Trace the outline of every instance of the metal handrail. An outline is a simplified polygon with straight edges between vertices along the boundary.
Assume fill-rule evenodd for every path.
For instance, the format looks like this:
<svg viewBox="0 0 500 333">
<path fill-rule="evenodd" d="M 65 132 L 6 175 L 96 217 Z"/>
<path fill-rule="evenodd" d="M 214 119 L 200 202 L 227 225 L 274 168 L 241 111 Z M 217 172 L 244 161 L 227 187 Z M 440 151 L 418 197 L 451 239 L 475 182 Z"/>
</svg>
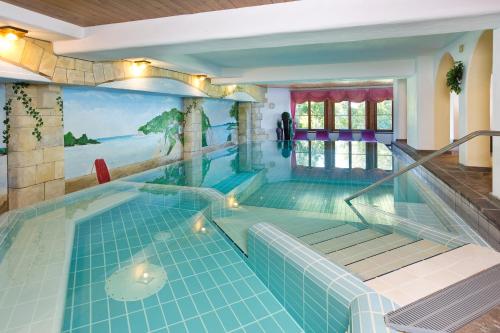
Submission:
<svg viewBox="0 0 500 333">
<path fill-rule="evenodd" d="M 390 180 L 395 178 L 409 171 L 450 150 L 470 140 L 479 136 L 500 136 L 500 131 L 484 130 L 480 130 L 478 131 L 472 132 L 461 138 L 428 155 L 390 175 L 374 183 L 363 189 L 344 199 L 347 204 L 350 205 L 352 200 Z"/>
</svg>

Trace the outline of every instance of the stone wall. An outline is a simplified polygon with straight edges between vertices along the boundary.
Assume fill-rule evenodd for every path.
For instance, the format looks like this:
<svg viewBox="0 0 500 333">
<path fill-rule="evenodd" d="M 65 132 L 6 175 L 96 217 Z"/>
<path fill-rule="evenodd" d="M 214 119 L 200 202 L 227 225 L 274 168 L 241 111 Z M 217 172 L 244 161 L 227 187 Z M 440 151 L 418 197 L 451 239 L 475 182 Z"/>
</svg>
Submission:
<svg viewBox="0 0 500 333">
<path fill-rule="evenodd" d="M 4 50 L 0 50 L 0 59 L 27 69 L 33 72 L 44 76 L 56 83 L 94 86 L 102 83 L 140 77 L 166 78 L 181 81 L 198 89 L 210 97 L 221 98 L 237 92 L 245 92 L 258 101 L 263 100 L 266 89 L 256 85 L 213 85 L 209 79 L 202 80 L 197 76 L 152 66 L 148 66 L 140 73 L 134 73 L 134 62 L 121 60 L 102 62 L 94 62 L 56 55 L 53 51 L 52 43 L 28 38 L 24 38 L 14 42 L 12 47 Z"/>
<path fill-rule="evenodd" d="M 264 107 L 264 103 L 252 103 L 251 114 L 251 141 L 261 141 L 268 140 L 268 134 L 264 128 L 263 130 L 262 123 L 263 116 L 262 114 L 262 110 Z"/>
<path fill-rule="evenodd" d="M 56 99 L 60 94 L 60 87 L 53 85 L 31 85 L 24 89 L 27 94 L 32 100 L 32 105 L 41 115 L 43 122 L 41 129 L 42 136 L 40 142 L 32 133 L 35 127 L 35 120 L 26 113 L 25 107 L 13 92 L 12 85 L 7 85 L 6 94 L 7 99 L 12 98 L 12 108 L 10 118 L 10 140 L 8 144 L 8 166 L 9 208 L 13 209 L 22 207 L 45 200 L 64 195 L 65 191 L 64 174 L 64 150 L 62 116 L 59 110 Z"/>
<path fill-rule="evenodd" d="M 262 118 L 263 120 L 262 110 L 264 106 L 264 103 L 239 102 L 238 119 L 238 143 L 244 143 L 248 141 L 261 141 L 268 140 L 269 136 L 265 129 L 262 128 Z"/>
<path fill-rule="evenodd" d="M 183 98 L 183 111 L 186 115 L 185 114 L 184 133 L 184 144 L 183 146 L 184 158 L 190 158 L 193 156 L 201 154 L 202 148 L 202 129 L 201 125 L 202 109 L 202 98 Z"/>
<path fill-rule="evenodd" d="M 240 102 L 238 105 L 238 142 L 243 143 L 247 142 L 250 137 L 251 123 L 251 102 Z"/>
</svg>

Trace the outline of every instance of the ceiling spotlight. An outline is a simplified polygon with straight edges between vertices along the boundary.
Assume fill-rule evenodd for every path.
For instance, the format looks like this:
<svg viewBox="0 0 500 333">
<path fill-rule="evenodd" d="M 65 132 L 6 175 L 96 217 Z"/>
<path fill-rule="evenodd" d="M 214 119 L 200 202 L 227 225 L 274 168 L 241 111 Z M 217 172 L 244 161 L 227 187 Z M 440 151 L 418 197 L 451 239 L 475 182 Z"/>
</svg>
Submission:
<svg viewBox="0 0 500 333">
<path fill-rule="evenodd" d="M 22 29 L 10 26 L 2 26 L 4 27 L 0 27 L 0 36 L 5 39 L 9 41 L 15 41 L 19 39 L 24 37 L 28 32 L 27 30 Z"/>
<path fill-rule="evenodd" d="M 28 32 L 25 30 L 16 28 L 9 26 L 3 26 L 5 27 L 0 27 L 0 51 L 4 51 L 9 49 L 15 44 L 13 43 L 23 37 Z"/>
<path fill-rule="evenodd" d="M 144 60 L 140 60 L 138 61 L 134 61 L 131 67 L 132 72 L 134 76 L 140 76 L 144 71 L 151 63 L 150 61 Z"/>
<path fill-rule="evenodd" d="M 203 74 L 199 75 L 197 75 L 198 80 L 200 81 L 204 81 L 207 77 L 207 75 Z"/>
</svg>

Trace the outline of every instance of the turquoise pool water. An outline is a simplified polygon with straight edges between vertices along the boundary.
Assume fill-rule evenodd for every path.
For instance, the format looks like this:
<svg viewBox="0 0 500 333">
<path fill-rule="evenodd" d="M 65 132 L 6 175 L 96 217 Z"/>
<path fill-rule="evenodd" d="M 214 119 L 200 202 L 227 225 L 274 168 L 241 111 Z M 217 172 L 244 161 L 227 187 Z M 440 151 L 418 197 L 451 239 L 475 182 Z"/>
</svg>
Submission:
<svg viewBox="0 0 500 333">
<path fill-rule="evenodd" d="M 261 221 L 274 224 L 319 251 L 337 251 L 331 259 L 348 268 L 352 254 L 345 252 L 365 242 L 383 248 L 386 244 L 375 244 L 378 240 L 393 239 L 393 247 L 426 241 L 420 228 L 425 227 L 425 236 L 435 242 L 434 231 L 438 238 L 465 234 L 470 231 L 460 222 L 443 213 L 432 196 L 411 176 L 389 183 L 359 200 L 361 216 L 346 205 L 343 198 L 392 172 L 405 163 L 382 144 L 304 141 L 297 144 L 269 142 L 240 145 L 148 171 L 3 216 L 0 222 L 0 331 L 66 332 L 301 332 L 295 317 L 289 314 L 248 266 L 246 240 L 248 228 Z M 353 273 L 368 277 L 393 267 L 367 271 L 354 266 Z M 436 250 L 445 251 L 461 244 L 457 242 Z M 335 248 L 323 241 L 335 237 Z"/>
<path fill-rule="evenodd" d="M 300 332 L 301 330 L 228 242 L 202 213 L 210 203 L 199 194 L 174 191 L 152 191 L 141 189 L 142 193 L 131 200 L 78 223 L 75 230 L 75 239 L 70 270 L 63 332 L 258 332 Z M 106 291 L 107 279 L 119 270 L 128 267 L 137 270 L 146 265 L 159 267 L 165 271 L 167 279 L 158 291 L 147 297 L 125 301 L 111 297 Z"/>
</svg>

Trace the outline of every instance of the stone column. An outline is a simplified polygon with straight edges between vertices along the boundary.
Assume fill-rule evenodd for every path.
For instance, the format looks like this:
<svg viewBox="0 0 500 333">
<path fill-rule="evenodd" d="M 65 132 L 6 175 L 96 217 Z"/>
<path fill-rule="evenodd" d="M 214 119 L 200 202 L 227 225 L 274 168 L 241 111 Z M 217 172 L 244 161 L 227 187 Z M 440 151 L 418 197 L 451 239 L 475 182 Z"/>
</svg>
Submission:
<svg viewBox="0 0 500 333">
<path fill-rule="evenodd" d="M 35 120 L 26 113 L 24 104 L 16 99 L 12 89 L 12 85 L 7 85 L 6 94 L 7 99 L 12 98 L 12 109 L 10 117 L 10 140 L 8 146 L 8 166 L 9 208 L 13 209 L 27 206 L 45 200 L 54 198 L 65 194 L 64 167 L 64 150 L 62 116 L 57 105 L 56 99 L 60 94 L 60 87 L 52 85 L 31 85 L 23 90 L 32 98 L 32 106 L 40 113 L 43 120 L 43 125 L 40 130 L 43 138 L 39 141 L 32 133 L 35 127 Z"/>
<path fill-rule="evenodd" d="M 256 142 L 261 141 L 267 140 L 268 136 L 266 132 L 262 127 L 262 114 L 261 110 L 265 105 L 262 103 L 251 103 L 251 114 L 252 112 L 251 119 L 251 140 Z"/>
<path fill-rule="evenodd" d="M 199 98 L 183 98 L 183 110 L 186 114 L 184 127 L 183 131 L 184 135 L 184 145 L 183 150 L 184 154 L 184 158 L 190 158 L 195 155 L 200 154 L 202 149 L 202 130 L 201 123 L 202 103 L 203 99 Z"/>
<path fill-rule="evenodd" d="M 240 144 L 247 143 L 250 137 L 251 115 L 251 102 L 239 102 L 238 107 L 238 141 Z"/>
</svg>

